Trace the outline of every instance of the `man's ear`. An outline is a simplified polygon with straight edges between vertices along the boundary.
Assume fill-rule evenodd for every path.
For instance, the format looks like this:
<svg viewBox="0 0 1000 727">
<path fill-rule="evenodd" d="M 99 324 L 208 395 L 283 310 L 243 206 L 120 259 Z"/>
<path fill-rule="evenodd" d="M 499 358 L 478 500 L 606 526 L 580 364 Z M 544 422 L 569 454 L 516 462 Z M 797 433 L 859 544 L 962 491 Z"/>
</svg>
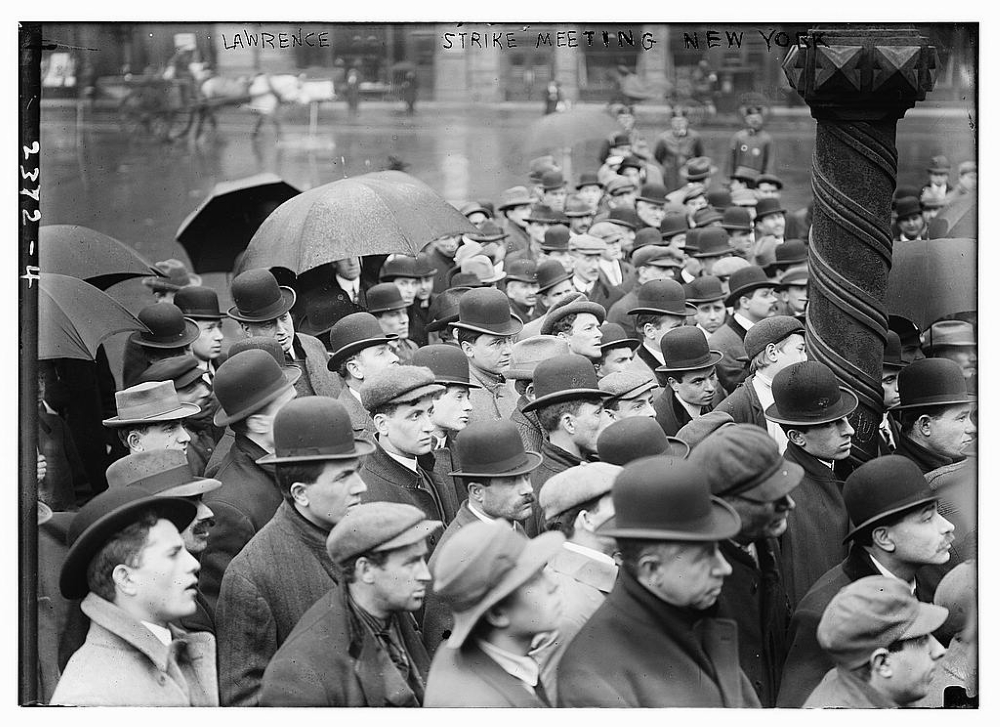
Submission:
<svg viewBox="0 0 1000 727">
<path fill-rule="evenodd" d="M 679 389 L 680 382 L 676 379 L 671 376 L 666 378 L 666 382 L 670 389 L 676 393 Z"/>
<path fill-rule="evenodd" d="M 136 586 L 132 578 L 129 568 L 124 564 L 119 564 L 112 570 L 112 579 L 115 586 L 116 590 L 124 595 L 133 596 L 136 594 Z"/>
<path fill-rule="evenodd" d="M 244 322 L 239 322 L 240 327 L 244 335 L 244 337 L 249 338 L 253 336 L 251 332 L 248 324 Z"/>
<path fill-rule="evenodd" d="M 869 665 L 873 675 L 877 675 L 884 679 L 891 678 L 893 673 L 891 664 L 890 654 L 888 650 L 884 648 L 878 648 L 869 657 Z"/>
<path fill-rule="evenodd" d="M 483 503 L 484 488 L 484 484 L 477 481 L 473 481 L 468 484 L 467 488 L 469 499 L 479 504 Z"/>
<path fill-rule="evenodd" d="M 309 503 L 306 485 L 302 483 L 296 482 L 290 486 L 290 494 L 294 502 L 304 507 L 307 507 Z"/>
<path fill-rule="evenodd" d="M 896 546 L 889 527 L 881 526 L 874 529 L 871 536 L 873 544 L 886 552 L 895 552 Z"/>
<path fill-rule="evenodd" d="M 789 441 L 801 447 L 805 445 L 805 441 L 801 431 L 793 429 L 787 430 L 787 437 Z"/>
<path fill-rule="evenodd" d="M 490 626 L 499 629 L 505 628 L 510 624 L 510 620 L 505 610 L 502 607 L 494 606 L 487 610 L 483 617 Z"/>
<path fill-rule="evenodd" d="M 388 428 L 388 416 L 383 413 L 378 413 L 372 417 L 377 433 L 382 436 L 387 436 Z"/>
</svg>

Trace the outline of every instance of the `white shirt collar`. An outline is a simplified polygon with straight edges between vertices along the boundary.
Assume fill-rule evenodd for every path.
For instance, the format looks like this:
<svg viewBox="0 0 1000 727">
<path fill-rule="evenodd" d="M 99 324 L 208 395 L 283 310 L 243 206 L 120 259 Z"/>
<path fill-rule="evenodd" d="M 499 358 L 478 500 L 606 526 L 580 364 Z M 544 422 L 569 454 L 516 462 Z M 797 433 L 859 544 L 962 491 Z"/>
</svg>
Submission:
<svg viewBox="0 0 1000 727">
<path fill-rule="evenodd" d="M 657 361 L 662 365 L 665 365 L 665 361 L 661 350 L 660 350 L 658 344 L 655 349 L 646 343 L 648 342 L 644 339 L 642 344 L 645 349 L 652 354 Z"/>
<path fill-rule="evenodd" d="M 386 449 L 386 454 L 413 472 L 418 472 L 418 464 L 416 458 L 409 458 L 390 452 Z"/>
<path fill-rule="evenodd" d="M 740 313 L 734 311 L 733 317 L 742 327 L 748 331 L 754 326 L 754 322 L 750 320 Z"/>
<path fill-rule="evenodd" d="M 166 646 L 170 645 L 173 639 L 172 634 L 169 629 L 150 622 L 142 621 L 141 622 L 154 636 Z"/>
<path fill-rule="evenodd" d="M 884 567 L 871 553 L 868 553 L 869 557 L 876 568 L 883 576 L 894 578 L 898 580 L 903 580 Z M 911 594 L 915 595 L 916 591 L 916 581 L 914 579 L 908 582 L 904 581 L 910 590 Z"/>
<path fill-rule="evenodd" d="M 701 407 L 690 404 L 674 394 L 677 400 L 687 412 L 691 415 L 692 419 L 697 419 L 701 414 Z"/>
<path fill-rule="evenodd" d="M 350 280 L 343 278 L 339 275 L 335 273 L 335 279 L 338 285 L 346 292 L 350 293 L 353 297 L 357 297 L 359 290 L 359 280 Z"/>
<path fill-rule="evenodd" d="M 567 541 L 563 545 L 565 549 L 579 554 L 604 564 L 617 567 L 614 559 L 604 553 L 579 544 Z"/>
<path fill-rule="evenodd" d="M 43 399 L 42 401 L 42 405 L 46 412 L 51 415 L 58 416 L 57 412 Z"/>
<path fill-rule="evenodd" d="M 752 376 L 751 383 L 764 411 L 774 403 L 774 398 L 772 390 L 772 379 L 766 376 L 759 370 Z M 766 426 L 768 433 L 778 446 L 779 452 L 783 454 L 787 447 L 788 441 L 787 436 L 779 424 L 767 419 Z"/>
<path fill-rule="evenodd" d="M 495 662 L 506 672 L 520 681 L 529 692 L 534 693 L 534 688 L 538 684 L 539 674 L 538 664 L 531 656 L 514 654 L 498 647 L 487 641 L 480 639 L 476 641 L 484 653 Z"/>
<path fill-rule="evenodd" d="M 702 331 L 706 338 L 706 339 L 710 339 L 710 338 L 712 334 L 706 329 L 699 324 L 698 323 L 695 327 Z"/>
<path fill-rule="evenodd" d="M 596 283 L 596 281 L 588 283 L 588 282 L 579 277 L 574 274 L 572 281 L 574 286 L 579 292 L 590 293 Z"/>
<path fill-rule="evenodd" d="M 363 400 L 361 400 L 360 392 L 349 386 L 347 386 L 349 392 L 357 399 L 359 403 Z"/>
</svg>

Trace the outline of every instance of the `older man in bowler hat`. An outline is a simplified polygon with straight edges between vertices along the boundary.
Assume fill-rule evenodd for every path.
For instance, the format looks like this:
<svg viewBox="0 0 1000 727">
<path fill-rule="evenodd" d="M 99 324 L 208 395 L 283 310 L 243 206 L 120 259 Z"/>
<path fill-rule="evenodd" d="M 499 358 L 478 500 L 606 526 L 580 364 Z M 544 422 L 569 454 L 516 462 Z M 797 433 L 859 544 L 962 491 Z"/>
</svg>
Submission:
<svg viewBox="0 0 1000 727">
<path fill-rule="evenodd" d="M 534 386 L 533 379 L 534 371 L 538 364 L 555 356 L 570 354 L 569 345 L 565 338 L 537 335 L 519 341 L 513 346 L 510 367 L 506 376 L 514 382 L 515 389 L 519 396 L 516 409 L 509 418 L 517 427 L 526 450 L 531 451 L 541 451 L 546 435 L 540 424 L 536 411 L 524 411 L 524 407 L 534 399 Z"/>
<path fill-rule="evenodd" d="M 328 352 L 319 340 L 306 334 L 296 333 L 290 312 L 296 301 L 296 293 L 291 287 L 279 286 L 274 276 L 269 270 L 261 268 L 245 271 L 232 280 L 231 293 L 235 304 L 226 314 L 239 323 L 246 337 L 257 336 L 274 337 L 282 347 L 288 364 L 296 367 L 302 374 L 296 382 L 296 390 L 299 395 L 318 395 L 338 397 L 342 383 L 327 369 Z"/>
<path fill-rule="evenodd" d="M 538 636 L 557 627 L 561 606 L 557 582 L 545 567 L 560 551 L 564 538 L 560 533 L 546 533 L 530 540 L 515 530 L 476 521 L 463 528 L 447 542 L 432 569 L 436 593 L 453 612 L 453 627 L 447 642 L 437 651 L 431 665 L 424 702 L 424 707 L 502 707 L 535 708 L 552 706 L 539 675 L 539 666 L 529 654 Z"/>
<path fill-rule="evenodd" d="M 765 418 L 780 425 L 789 441 L 783 457 L 805 469 L 805 476 L 792 494 L 797 504 L 797 510 L 781 540 L 781 565 L 786 588 L 794 610 L 814 582 L 847 555 L 843 540 L 849 529 L 848 513 L 841 493 L 842 483 L 834 473 L 834 464 L 850 455 L 854 430 L 847 418 L 858 407 L 858 398 L 852 391 L 840 385 L 832 370 L 821 362 L 805 361 L 788 366 L 777 374 L 772 382 L 773 404 L 764 410 Z"/>
<path fill-rule="evenodd" d="M 337 583 L 337 571 L 326 555 L 326 541 L 331 529 L 359 504 L 366 487 L 358 473 L 363 458 L 374 451 L 374 446 L 366 439 L 355 439 L 346 409 L 334 399 L 303 396 L 283 406 L 274 418 L 274 452 L 261 458 L 260 465 L 274 466 L 282 502 L 272 518 L 231 561 L 224 574 L 216 610 L 220 696 L 223 706 L 252 706 L 259 703 L 265 668 L 305 612 Z"/>
<path fill-rule="evenodd" d="M 900 581 L 921 602 L 931 602 L 937 582 L 931 569 L 948 563 L 954 528 L 937 510 L 937 494 L 931 490 L 918 467 L 903 457 L 889 455 L 865 462 L 846 479 L 843 491 L 852 526 L 844 541 L 851 544 L 848 556 L 818 579 L 795 610 L 789 633 L 789 650 L 783 675 L 778 707 L 800 707 L 834 663 L 817 642 L 817 627 L 825 610 L 837 593 L 850 583 L 869 576 L 882 575 Z"/>
<path fill-rule="evenodd" d="M 631 417 L 612 422 L 601 433 L 598 438 L 598 454 L 600 461 L 620 466 L 641 458 L 662 455 L 683 459 L 689 456 L 691 448 L 687 443 L 676 437 L 667 437 L 653 417 Z"/>
<path fill-rule="evenodd" d="M 665 386 L 663 392 L 652 402 L 656 419 L 667 436 L 674 436 L 682 426 L 715 408 L 724 399 L 724 392 L 719 384 L 715 368 L 722 357 L 722 352 L 711 350 L 703 334 L 690 326 L 683 326 L 669 331 L 659 340 L 664 364 L 656 368 L 655 372 Z"/>
<path fill-rule="evenodd" d="M 974 445 L 977 434 L 975 419 L 976 397 L 967 394 L 966 382 L 959 365 L 947 359 L 929 358 L 915 361 L 900 372 L 898 378 L 899 403 L 890 410 L 899 425 L 899 436 L 895 452 L 914 461 L 925 474 L 935 469 L 963 460 Z"/>
<path fill-rule="evenodd" d="M 738 534 L 741 519 L 731 507 L 712 495 L 706 473 L 688 461 L 662 456 L 639 459 L 626 465 L 611 487 L 615 515 L 594 532 L 615 538 L 621 557 L 619 578 L 610 594 L 572 640 L 561 659 L 557 676 L 559 707 L 760 707 L 754 690 L 739 665 L 737 626 L 732 620 L 715 618 L 711 611 L 732 569 L 719 550 L 719 542 Z"/>
<path fill-rule="evenodd" d="M 195 321 L 200 330 L 199 338 L 191 343 L 191 352 L 197 358 L 200 369 L 204 372 L 206 382 L 210 388 L 213 383 L 215 373 L 221 361 L 224 336 L 222 329 L 222 321 L 225 317 L 220 310 L 217 293 L 210 288 L 201 286 L 188 286 L 175 293 L 174 303 L 181 311 L 184 317 Z"/>
<path fill-rule="evenodd" d="M 105 491 L 86 504 L 75 517 L 68 531 L 69 548 L 59 578 L 60 591 L 66 599 L 83 599 L 80 607 L 91 623 L 85 644 L 70 657 L 52 697 L 51 704 L 89 706 L 217 706 L 219 702 L 215 666 L 215 638 L 209 633 L 187 633 L 176 627 L 177 621 L 196 611 L 198 561 L 186 551 L 180 534 L 196 515 L 196 505 L 180 498 L 151 495 L 140 487 L 119 487 Z"/>
<path fill-rule="evenodd" d="M 634 318 L 634 327 L 640 336 L 641 344 L 638 348 L 628 370 L 653 375 L 656 368 L 664 364 L 659 340 L 669 331 L 685 325 L 687 316 L 694 312 L 694 306 L 687 303 L 683 286 L 674 280 L 652 280 L 640 286 L 636 292 L 637 305 L 626 312 Z"/>
<path fill-rule="evenodd" d="M 422 703 L 430 660 L 421 642 L 412 614 L 421 607 L 431 578 L 425 559 L 428 551 L 426 538 L 442 526 L 439 521 L 428 520 L 419 508 L 397 503 L 378 502 L 360 505 L 347 513 L 333 528 L 326 540 L 326 555 L 336 572 L 336 584 L 308 609 L 264 672 L 261 703 L 266 706 L 359 707 L 418 707 Z"/>
<path fill-rule="evenodd" d="M 777 313 L 777 299 L 774 294 L 775 281 L 767 277 L 762 268 L 755 266 L 748 266 L 733 273 L 729 279 L 729 293 L 725 299 L 726 306 L 732 308 L 732 313 L 709 339 L 709 346 L 724 353 L 718 369 L 719 377 L 724 389 L 730 394 L 749 374 L 749 363 L 744 344 L 747 333 L 757 323 Z"/>
<path fill-rule="evenodd" d="M 140 375 L 153 363 L 162 359 L 190 353 L 192 344 L 199 340 L 201 333 L 199 326 L 195 321 L 185 317 L 178 307 L 171 302 L 144 307 L 138 314 L 139 321 L 149 330 L 133 332 L 127 339 L 123 358 L 122 382 L 126 388 L 137 384 Z"/>
<path fill-rule="evenodd" d="M 572 272 L 565 270 L 561 263 L 554 260 L 545 260 L 538 265 L 536 271 L 539 286 L 534 309 L 534 319 L 527 322 L 518 336 L 518 340 L 539 335 L 544 322 L 545 314 L 558 304 L 560 300 L 576 292 L 572 283 Z"/>
<path fill-rule="evenodd" d="M 263 457 L 274 452 L 273 421 L 278 411 L 298 395 L 293 385 L 302 374 L 299 368 L 282 369 L 271 355 L 263 350 L 251 349 L 230 357 L 220 368 L 216 378 L 215 393 L 221 405 L 214 422 L 217 426 L 229 426 L 234 434 L 233 443 L 224 456 L 206 469 L 206 475 L 222 482 L 222 486 L 204 499 L 215 515 L 215 524 L 210 532 L 208 546 L 202 555 L 199 588 L 213 617 L 224 573 L 232 560 L 243 548 L 271 519 L 283 500 L 275 479 L 273 467 L 257 462 Z"/>
<path fill-rule="evenodd" d="M 720 542 L 720 550 L 733 569 L 723 586 L 719 599 L 719 615 L 738 623 L 740 663 L 751 682 L 762 705 L 768 707 L 775 706 L 787 646 L 785 638 L 791 615 L 791 608 L 782 581 L 778 558 L 779 549 L 778 538 L 784 531 L 796 505 L 789 493 L 799 484 L 804 474 L 801 467 L 784 459 L 764 431 L 749 424 L 736 424 L 717 429 L 694 447 L 689 459 L 707 474 L 713 494 L 728 503 L 740 517 L 740 531 L 733 538 Z"/>
<path fill-rule="evenodd" d="M 538 509 L 530 475 L 541 464 L 541 456 L 536 452 L 525 450 L 515 426 L 510 422 L 482 422 L 469 426 L 457 439 L 457 467 L 450 473 L 465 491 L 461 507 L 443 534 L 430 563 L 433 570 L 443 545 L 464 527 L 479 521 L 512 528 L 523 533 L 527 527 L 533 527 L 532 521 Z M 430 654 L 434 654 L 442 641 L 449 637 L 453 624 L 450 610 L 441 598 L 434 592 L 428 597 L 423 623 L 424 641 Z"/>
</svg>

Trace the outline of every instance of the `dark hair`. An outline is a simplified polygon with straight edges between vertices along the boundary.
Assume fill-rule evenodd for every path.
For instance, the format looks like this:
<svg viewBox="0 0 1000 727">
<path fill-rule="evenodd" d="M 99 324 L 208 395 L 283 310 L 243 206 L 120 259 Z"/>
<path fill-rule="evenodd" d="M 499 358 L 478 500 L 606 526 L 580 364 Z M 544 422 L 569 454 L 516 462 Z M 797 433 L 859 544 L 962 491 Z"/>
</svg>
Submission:
<svg viewBox="0 0 1000 727">
<path fill-rule="evenodd" d="M 149 431 L 153 424 L 132 424 L 118 428 L 117 434 L 121 442 L 126 449 L 131 449 L 128 440 L 129 436 L 133 431 L 137 432 L 140 436 L 144 435 Z"/>
<path fill-rule="evenodd" d="M 905 436 L 909 436 L 918 420 L 925 415 L 932 419 L 937 419 L 943 416 L 945 412 L 951 405 L 943 405 L 939 406 L 931 406 L 899 410 L 895 413 L 895 417 L 900 426 L 900 433 Z"/>
<path fill-rule="evenodd" d="M 471 345 L 475 345 L 479 337 L 486 334 L 476 331 L 472 331 L 462 328 L 456 328 L 458 333 L 457 338 L 460 345 L 467 342 Z"/>
<path fill-rule="evenodd" d="M 93 557 L 87 566 L 86 576 L 89 590 L 98 596 L 110 602 L 114 601 L 116 591 L 113 576 L 114 569 L 121 563 L 134 568 L 140 566 L 142 552 L 147 542 L 150 529 L 156 525 L 161 518 L 153 509 L 139 512 L 135 521 L 114 535 Z"/>
<path fill-rule="evenodd" d="M 276 477 L 279 489 L 286 500 L 291 500 L 290 488 L 294 483 L 313 484 L 320 477 L 329 460 L 310 461 L 289 463 L 285 464 L 279 462 L 276 466 Z"/>
<path fill-rule="evenodd" d="M 357 559 L 364 558 L 377 567 L 383 567 L 387 561 L 392 550 L 381 551 L 362 553 L 351 557 L 338 563 L 343 582 L 348 584 L 355 582 L 355 571 Z"/>
<path fill-rule="evenodd" d="M 352 356 L 342 360 L 337 369 L 338 375 L 345 381 L 352 377 L 347 367 L 347 363 L 352 360 L 355 356 Z"/>
<path fill-rule="evenodd" d="M 635 327 L 638 332 L 642 334 L 644 326 L 648 323 L 656 326 L 663 314 L 651 313 L 638 313 L 635 318 Z"/>
<path fill-rule="evenodd" d="M 648 550 L 657 546 L 661 541 L 649 539 L 627 538 L 616 538 L 616 542 L 619 554 L 621 558 L 621 566 L 628 574 L 634 578 L 638 579 L 638 565 L 639 561 Z"/>
<path fill-rule="evenodd" d="M 527 387 L 532 383 L 532 379 L 514 379 L 514 385 L 515 391 L 522 396 L 526 396 Z"/>
<path fill-rule="evenodd" d="M 573 325 L 576 319 L 579 314 L 574 313 L 563 317 L 554 322 L 551 332 L 551 335 L 557 335 L 560 333 L 571 333 Z"/>
<path fill-rule="evenodd" d="M 548 531 L 557 531 L 562 533 L 567 539 L 572 538 L 575 533 L 575 528 L 574 523 L 580 512 L 585 511 L 592 512 L 598 508 L 603 495 L 601 495 L 574 506 L 569 509 L 550 518 L 545 521 L 545 529 Z"/>
<path fill-rule="evenodd" d="M 537 409 L 538 419 L 543 430 L 547 432 L 552 432 L 556 430 L 562 417 L 568 413 L 578 417 L 580 408 L 584 404 L 600 400 L 593 397 L 577 399 L 551 404 Z"/>
</svg>

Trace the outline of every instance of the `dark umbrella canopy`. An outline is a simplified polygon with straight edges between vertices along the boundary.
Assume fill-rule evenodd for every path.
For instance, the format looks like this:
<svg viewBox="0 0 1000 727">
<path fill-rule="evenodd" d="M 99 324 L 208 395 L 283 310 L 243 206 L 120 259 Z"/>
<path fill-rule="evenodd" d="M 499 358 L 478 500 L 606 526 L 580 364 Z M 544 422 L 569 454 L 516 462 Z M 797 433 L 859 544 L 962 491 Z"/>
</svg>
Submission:
<svg viewBox="0 0 1000 727">
<path fill-rule="evenodd" d="M 908 318 L 924 330 L 937 320 L 961 312 L 977 310 L 977 245 L 975 240 L 967 238 L 943 239 L 894 242 L 892 269 L 889 274 L 885 301 L 888 312 Z"/>
<path fill-rule="evenodd" d="M 123 243 L 103 233 L 77 225 L 44 225 L 39 228 L 39 246 L 40 268 L 43 273 L 52 273 L 71 276 L 83 280 L 102 290 L 124 280 L 139 277 L 158 276 L 163 277 L 163 273 L 153 267 L 137 252 Z"/>
<path fill-rule="evenodd" d="M 232 272 L 236 257 L 245 250 L 252 237 L 268 214 L 281 204 L 297 195 L 301 192 L 274 174 L 264 173 L 249 177 L 217 184 L 210 195 L 187 217 L 178 230 L 176 237 L 188 254 L 195 273 Z"/>
<path fill-rule="evenodd" d="M 147 331 L 146 326 L 110 296 L 81 279 L 65 275 L 42 272 L 39 283 L 39 321 L 38 360 L 65 358 L 94 361 L 100 342 L 115 334 L 127 331 Z"/>
<path fill-rule="evenodd" d="M 529 152 L 541 152 L 573 147 L 577 143 L 604 139 L 620 129 L 617 121 L 602 111 L 576 108 L 565 112 L 546 115 L 532 124 L 529 130 L 527 148 Z"/>
<path fill-rule="evenodd" d="M 468 219 L 427 185 L 411 176 L 400 171 L 382 171 L 339 180 L 307 191 L 282 204 L 264 222 L 251 241 L 235 274 L 254 268 L 283 268 L 297 274 L 343 258 L 384 253 L 400 253 L 415 255 L 429 242 L 443 236 L 478 232 Z"/>
</svg>

